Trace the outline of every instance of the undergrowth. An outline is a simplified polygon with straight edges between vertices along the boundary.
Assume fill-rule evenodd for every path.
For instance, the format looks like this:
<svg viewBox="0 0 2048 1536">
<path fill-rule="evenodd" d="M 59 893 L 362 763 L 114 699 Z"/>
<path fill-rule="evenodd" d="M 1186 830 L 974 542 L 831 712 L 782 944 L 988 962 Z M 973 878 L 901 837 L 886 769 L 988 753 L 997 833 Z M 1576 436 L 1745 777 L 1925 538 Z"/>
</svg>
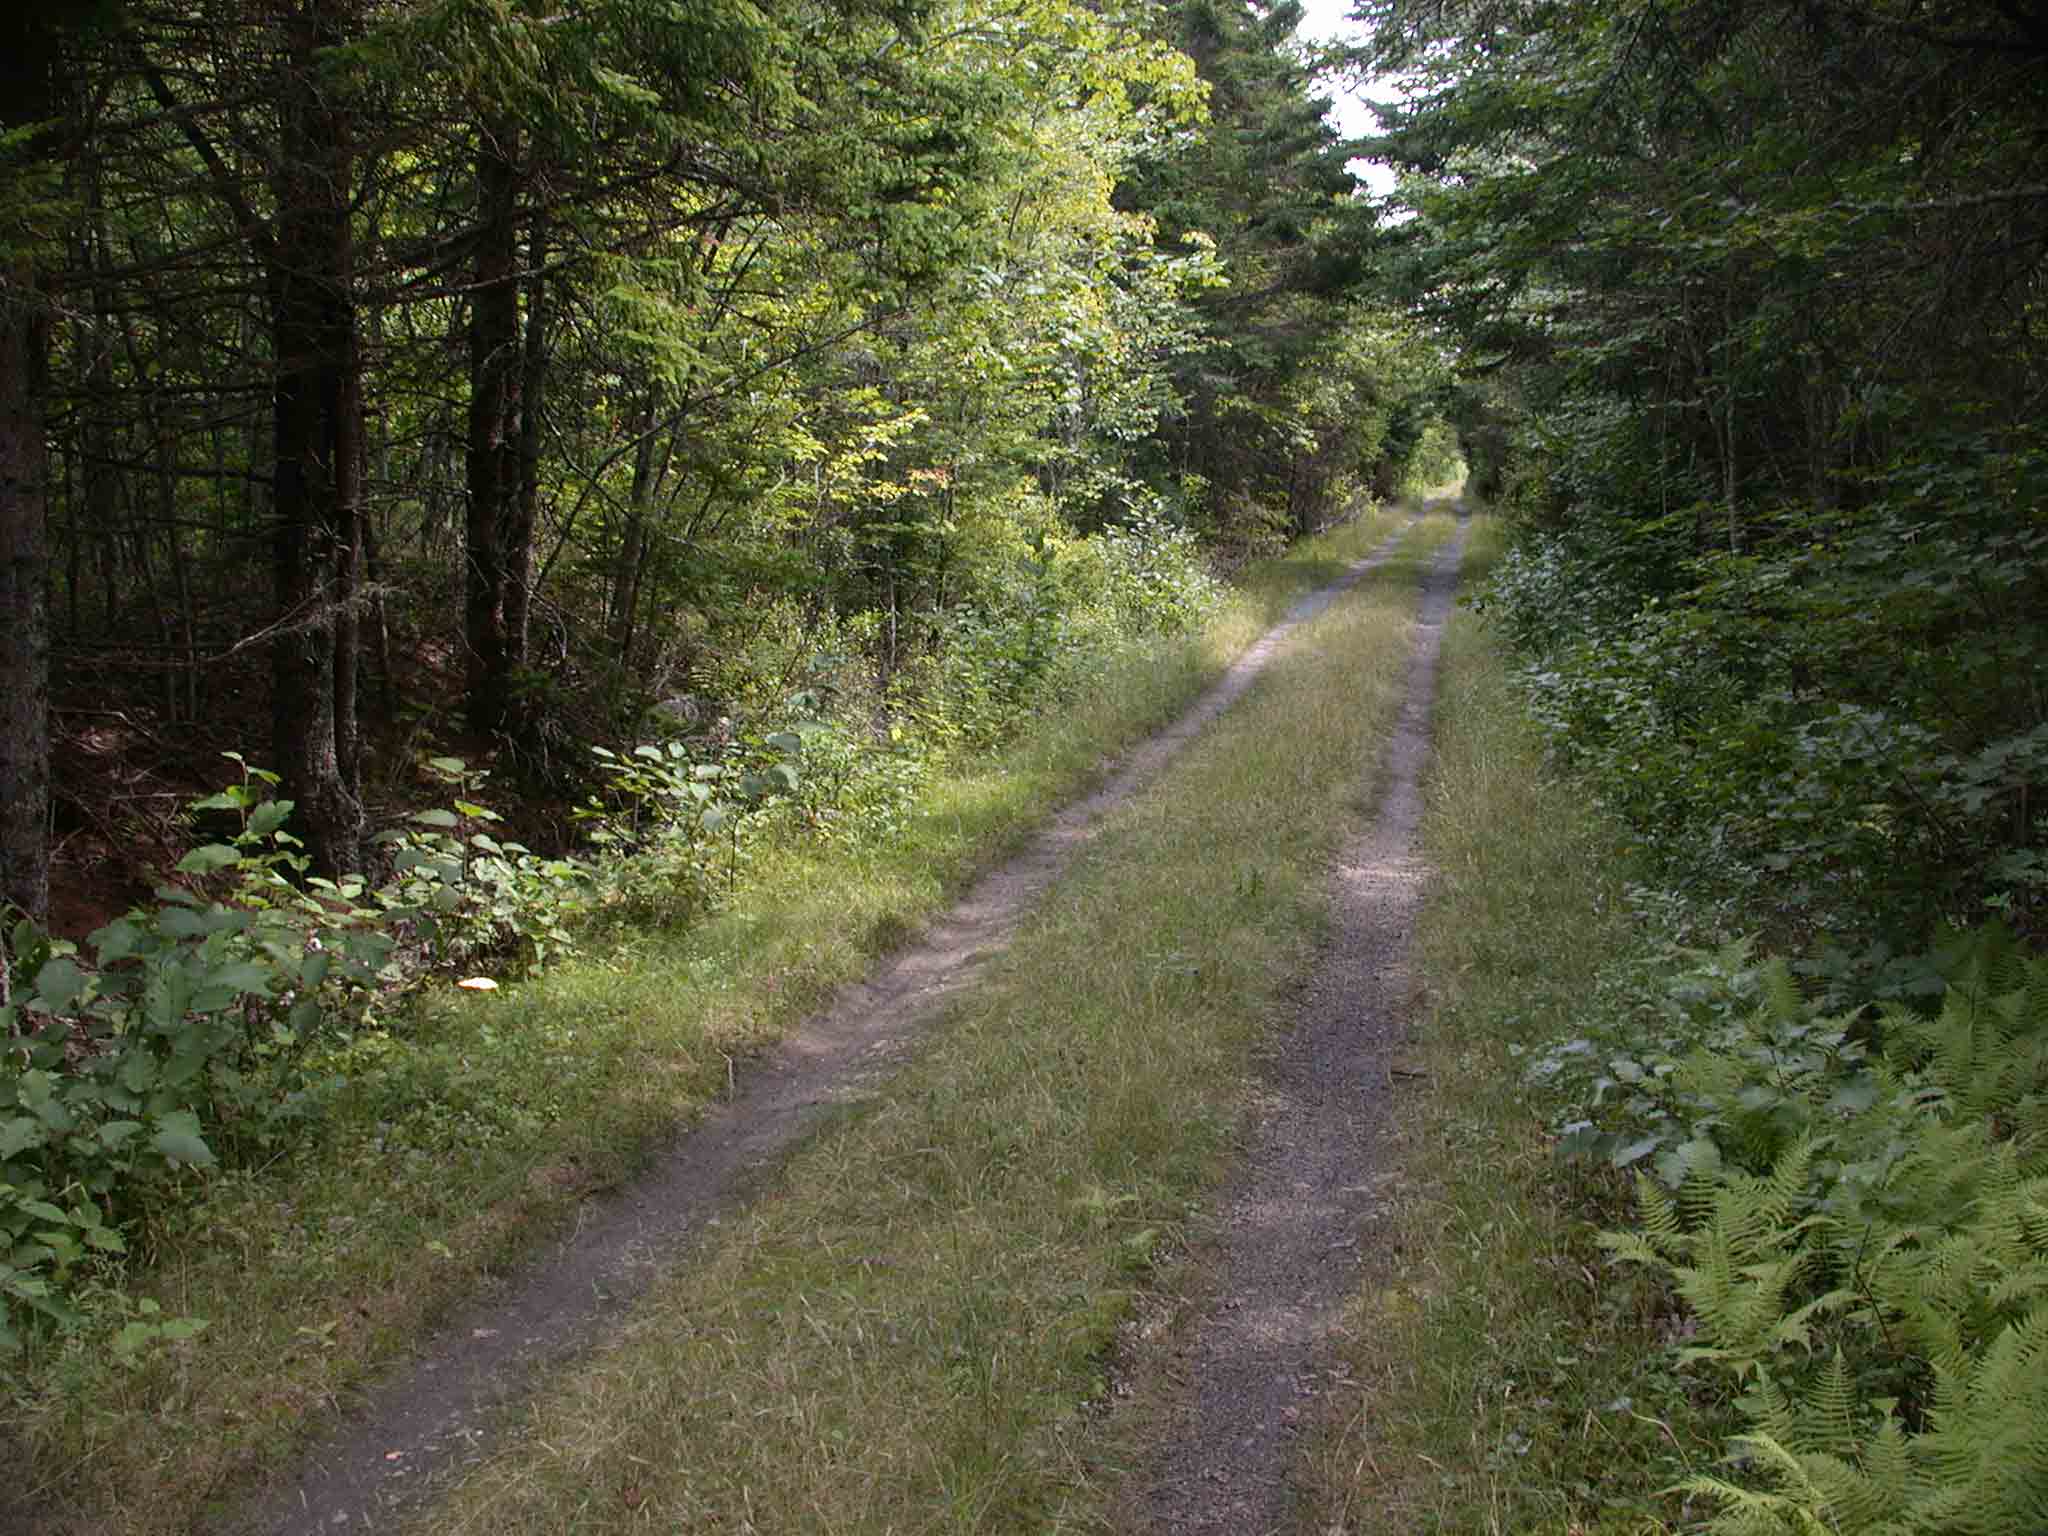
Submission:
<svg viewBox="0 0 2048 1536">
<path fill-rule="evenodd" d="M 1465 617 L 1454 626 L 1426 841 L 1441 876 L 1419 940 L 1435 989 L 1404 1133 L 1415 1148 L 1451 1154 L 1399 1204 L 1400 1260 L 1381 1265 L 1358 1305 L 1358 1368 L 1371 1386 L 1323 1456 L 1327 1499 L 1354 1530 L 1836 1532 L 2007 1532 L 2043 1528 L 2048 1505 L 2048 966 L 1998 928 L 1954 936 L 1926 954 L 1826 952 L 1796 963 L 1716 932 L 1759 915 L 1723 891 L 1715 904 L 1626 884 L 1628 829 L 1593 809 L 1575 765 L 1560 779 L 1485 628 Z"/>
</svg>

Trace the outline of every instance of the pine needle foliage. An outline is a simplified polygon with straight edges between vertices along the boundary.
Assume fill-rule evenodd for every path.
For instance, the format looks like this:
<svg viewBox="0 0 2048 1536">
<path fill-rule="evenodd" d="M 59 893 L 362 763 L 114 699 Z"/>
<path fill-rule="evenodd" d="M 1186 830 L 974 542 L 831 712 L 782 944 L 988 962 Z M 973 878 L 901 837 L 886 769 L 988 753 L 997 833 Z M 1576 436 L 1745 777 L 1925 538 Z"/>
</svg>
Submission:
<svg viewBox="0 0 2048 1536">
<path fill-rule="evenodd" d="M 1681 1489 L 1714 1501 L 1718 1536 L 1827 1532 L 1976 1534 L 2048 1530 L 2048 959 L 2027 959 L 2002 932 L 1987 931 L 1949 956 L 1947 989 L 1934 1013 L 1891 1004 L 1874 1017 L 1823 1017 L 1801 998 L 1784 967 L 1770 967 L 1741 1040 L 1720 1039 L 1671 1076 L 1672 1109 L 1692 1122 L 1678 1190 L 1638 1174 L 1641 1229 L 1602 1236 L 1618 1259 L 1664 1271 L 1697 1325 L 1680 1359 L 1709 1367 L 1736 1390 L 1750 1430 L 1731 1441 L 1725 1471 L 1690 1478 Z"/>
</svg>

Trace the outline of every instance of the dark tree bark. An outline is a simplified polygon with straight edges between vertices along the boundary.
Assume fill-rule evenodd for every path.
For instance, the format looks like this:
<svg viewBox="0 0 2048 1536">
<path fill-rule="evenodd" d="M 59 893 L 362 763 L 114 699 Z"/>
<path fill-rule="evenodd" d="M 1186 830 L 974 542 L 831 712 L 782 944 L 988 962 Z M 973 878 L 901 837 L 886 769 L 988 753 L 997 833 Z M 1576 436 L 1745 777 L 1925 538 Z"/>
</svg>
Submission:
<svg viewBox="0 0 2048 1536">
<path fill-rule="evenodd" d="M 484 124 L 477 164 L 479 223 L 475 251 L 469 341 L 471 394 L 468 413 L 465 601 L 466 701 L 471 727 L 488 734 L 514 730 L 514 671 L 524 660 L 525 570 L 518 533 L 521 469 L 520 389 L 523 375 L 517 250 L 519 178 L 517 126 L 506 118 L 495 118 Z"/>
<path fill-rule="evenodd" d="M 648 548 L 646 528 L 656 479 L 656 434 L 654 430 L 655 405 L 651 391 L 633 419 L 631 429 L 637 436 L 633 477 L 611 586 L 609 643 L 623 670 L 630 669 L 640 592 Z"/>
<path fill-rule="evenodd" d="M 15 906 L 40 922 L 47 916 L 49 863 L 49 646 L 46 570 L 47 449 L 43 405 L 49 319 L 28 231 L 0 215 L 0 903 Z M 15 129 L 44 121 L 51 113 L 52 32 L 35 6 L 9 7 L 0 23 L 0 128 Z"/>
<path fill-rule="evenodd" d="M 279 628 L 272 645 L 274 751 L 296 805 L 295 825 L 318 872 L 334 874 L 360 865 L 363 814 L 350 773 L 354 756 L 354 587 L 360 547 L 361 412 L 350 198 L 353 163 L 349 115 L 325 69 L 328 52 L 349 39 L 349 0 L 304 0 L 286 20 L 286 70 L 280 85 L 281 135 L 268 279 L 276 349 L 273 563 Z"/>
</svg>

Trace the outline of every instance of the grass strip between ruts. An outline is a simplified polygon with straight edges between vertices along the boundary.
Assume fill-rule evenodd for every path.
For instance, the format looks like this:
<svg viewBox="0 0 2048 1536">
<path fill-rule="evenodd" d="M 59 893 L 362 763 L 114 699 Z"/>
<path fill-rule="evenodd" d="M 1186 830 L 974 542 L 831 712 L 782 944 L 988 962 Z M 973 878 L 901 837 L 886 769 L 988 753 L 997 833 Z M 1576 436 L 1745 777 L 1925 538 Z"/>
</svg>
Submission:
<svg viewBox="0 0 2048 1536">
<path fill-rule="evenodd" d="M 485 1462 L 417 1528 L 434 1533 L 649 1530 L 893 1532 L 1102 1528 L 1113 1478 L 1088 1406 L 1106 1396 L 1112 1344 L 1152 1266 L 1229 1159 L 1251 1056 L 1313 952 L 1324 906 L 1324 860 L 1367 807 L 1360 785 L 1404 693 L 1418 572 L 1453 524 L 1427 519 L 1400 557 L 1301 633 L 1244 700 L 1113 821 L 1027 923 L 1016 944 L 878 1101 L 852 1110 L 788 1161 L 775 1188 L 650 1296 L 612 1343 L 543 1396 L 509 1448 Z"/>
<path fill-rule="evenodd" d="M 210 1320 L 206 1333 L 127 1368 L 85 1351 L 59 1350 L 11 1371 L 0 1391 L 0 1437 L 15 1465 L 15 1488 L 44 1510 L 49 1532 L 166 1536 L 195 1529 L 204 1510 L 284 1461 L 335 1399 L 568 1220 L 586 1192 L 626 1178 L 743 1069 L 746 1054 L 787 1028 L 916 927 L 1064 802 L 1099 779 L 1104 761 L 1172 719 L 1294 601 L 1383 539 L 1406 515 L 1384 508 L 1251 571 L 1209 630 L 1118 661 L 1086 692 L 1002 754 L 971 762 L 929 786 L 901 842 L 881 849 L 763 848 L 731 909 L 679 933 L 651 933 L 492 995 L 445 992 L 360 1038 L 344 1063 L 352 1083 L 319 1135 L 272 1166 L 219 1175 L 194 1203 L 166 1210 L 124 1283 L 129 1295 Z"/>
</svg>

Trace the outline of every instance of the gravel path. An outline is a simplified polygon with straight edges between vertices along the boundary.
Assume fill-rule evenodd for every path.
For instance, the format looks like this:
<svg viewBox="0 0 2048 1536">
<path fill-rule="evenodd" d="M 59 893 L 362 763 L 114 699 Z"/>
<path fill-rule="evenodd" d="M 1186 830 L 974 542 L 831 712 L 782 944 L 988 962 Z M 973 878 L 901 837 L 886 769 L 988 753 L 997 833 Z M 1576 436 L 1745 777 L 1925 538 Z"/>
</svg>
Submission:
<svg viewBox="0 0 2048 1536">
<path fill-rule="evenodd" d="M 518 1401 L 539 1374 L 592 1347 L 620 1311 L 698 1234 L 749 1197 L 776 1161 L 832 1107 L 872 1093 L 916 1037 L 1010 940 L 1022 916 L 1064 869 L 1104 816 L 1150 780 L 1180 748 L 1242 695 L 1290 633 L 1391 554 L 1398 534 L 1329 585 L 1301 601 L 1174 725 L 1132 753 L 1101 790 L 1063 811 L 1025 851 L 987 876 L 917 942 L 796 1031 L 741 1080 L 735 1098 L 711 1111 L 631 1187 L 590 1200 L 575 1232 L 510 1286 L 479 1303 L 424 1345 L 417 1357 L 347 1406 L 343 1427 L 312 1449 L 291 1477 L 217 1528 L 241 1536 L 303 1536 L 383 1530 L 489 1448 L 498 1415 Z"/>
<path fill-rule="evenodd" d="M 1333 875 L 1332 937 L 1305 989 L 1300 1015 L 1255 1088 L 1256 1130 L 1240 1182 L 1221 1206 L 1214 1232 L 1192 1259 L 1214 1278 L 1204 1310 L 1185 1327 L 1161 1373 L 1169 1383 L 1160 1450 L 1126 1503 L 1127 1523 L 1142 1532 L 1265 1536 L 1293 1525 L 1298 1495 L 1291 1477 L 1297 1427 L 1312 1416 L 1319 1392 L 1334 1377 L 1326 1352 L 1356 1278 L 1361 1233 L 1373 1215 L 1388 1156 L 1383 1138 L 1394 1051 L 1405 1036 L 1414 985 L 1406 958 L 1427 872 L 1415 853 L 1441 634 L 1451 607 L 1464 534 L 1463 526 L 1428 572 L 1417 621 L 1406 698 L 1384 759 L 1378 815 L 1340 854 Z"/>
</svg>

